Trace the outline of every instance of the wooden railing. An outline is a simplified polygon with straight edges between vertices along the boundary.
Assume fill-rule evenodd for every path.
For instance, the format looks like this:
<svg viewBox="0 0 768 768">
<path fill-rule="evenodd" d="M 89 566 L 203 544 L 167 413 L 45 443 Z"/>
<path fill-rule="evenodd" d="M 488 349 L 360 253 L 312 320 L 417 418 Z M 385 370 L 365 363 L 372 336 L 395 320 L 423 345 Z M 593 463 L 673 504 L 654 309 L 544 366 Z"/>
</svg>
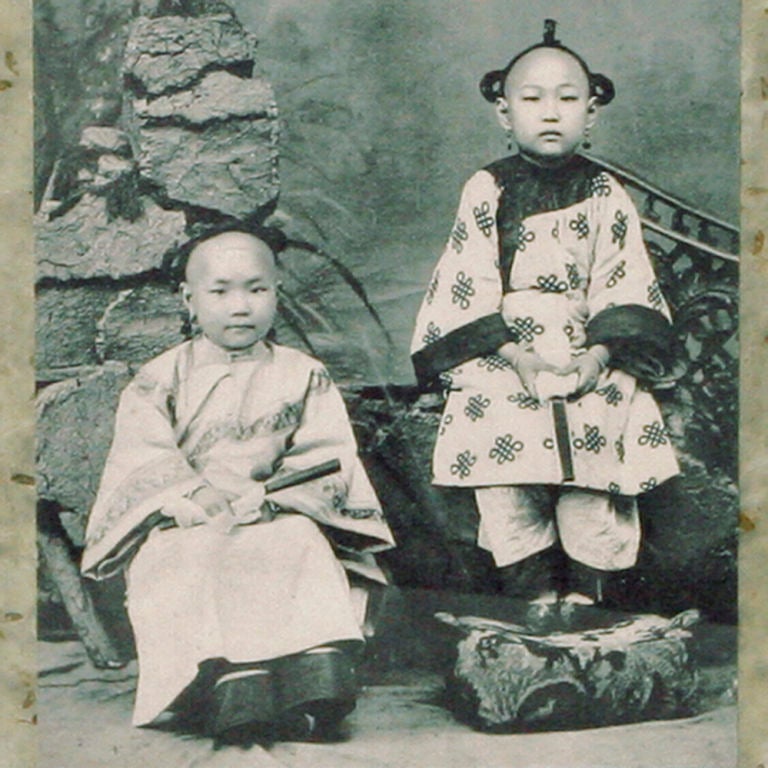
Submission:
<svg viewBox="0 0 768 768">
<path fill-rule="evenodd" d="M 669 394 L 688 416 L 685 426 L 689 445 L 695 445 L 700 458 L 711 468 L 719 467 L 735 479 L 738 413 L 738 292 L 739 232 L 737 228 L 666 193 L 628 171 L 598 158 L 593 158 L 621 180 L 635 201 L 640 214 L 646 242 L 665 296 L 670 304 L 679 340 L 687 358 L 688 369 Z"/>
</svg>

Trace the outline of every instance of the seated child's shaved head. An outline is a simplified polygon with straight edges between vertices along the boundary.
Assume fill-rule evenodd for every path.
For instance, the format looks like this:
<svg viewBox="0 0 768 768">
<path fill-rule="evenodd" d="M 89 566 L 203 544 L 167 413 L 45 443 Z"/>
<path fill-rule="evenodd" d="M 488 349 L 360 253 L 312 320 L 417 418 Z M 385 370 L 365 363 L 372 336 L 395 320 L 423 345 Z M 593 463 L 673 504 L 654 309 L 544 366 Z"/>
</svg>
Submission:
<svg viewBox="0 0 768 768">
<path fill-rule="evenodd" d="M 277 273 L 275 255 L 272 247 L 263 240 L 247 232 L 235 231 L 227 231 L 203 240 L 194 246 L 191 251 L 185 267 L 185 279 L 186 283 L 192 283 L 203 273 L 211 259 L 231 258 L 233 254 L 250 254 L 255 259 L 263 262 L 267 272 L 273 272 L 276 278 Z"/>
<path fill-rule="evenodd" d="M 227 231 L 198 242 L 191 250 L 185 271 L 185 280 L 181 286 L 183 299 L 192 316 L 199 324 L 205 336 L 222 348 L 231 351 L 247 349 L 265 337 L 271 328 L 277 311 L 278 274 L 274 250 L 268 243 L 254 235 L 239 231 Z"/>
</svg>

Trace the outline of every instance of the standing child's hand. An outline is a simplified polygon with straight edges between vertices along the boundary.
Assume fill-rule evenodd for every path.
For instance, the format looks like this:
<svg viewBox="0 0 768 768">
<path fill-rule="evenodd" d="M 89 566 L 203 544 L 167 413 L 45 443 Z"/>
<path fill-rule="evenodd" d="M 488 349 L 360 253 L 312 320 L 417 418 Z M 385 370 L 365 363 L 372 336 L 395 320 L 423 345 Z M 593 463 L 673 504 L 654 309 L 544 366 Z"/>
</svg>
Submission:
<svg viewBox="0 0 768 768">
<path fill-rule="evenodd" d="M 609 355 L 607 348 L 602 345 L 598 345 L 577 356 L 566 366 L 562 370 L 562 374 L 578 373 L 578 381 L 575 389 L 569 396 L 570 400 L 577 399 L 595 389 L 600 375 L 606 366 Z"/>
<path fill-rule="evenodd" d="M 545 360 L 534 352 L 522 350 L 514 343 L 504 345 L 498 349 L 498 354 L 513 365 L 526 391 L 537 400 L 539 400 L 538 392 L 536 386 L 536 378 L 540 372 L 547 371 L 560 374 L 559 369 Z"/>
</svg>

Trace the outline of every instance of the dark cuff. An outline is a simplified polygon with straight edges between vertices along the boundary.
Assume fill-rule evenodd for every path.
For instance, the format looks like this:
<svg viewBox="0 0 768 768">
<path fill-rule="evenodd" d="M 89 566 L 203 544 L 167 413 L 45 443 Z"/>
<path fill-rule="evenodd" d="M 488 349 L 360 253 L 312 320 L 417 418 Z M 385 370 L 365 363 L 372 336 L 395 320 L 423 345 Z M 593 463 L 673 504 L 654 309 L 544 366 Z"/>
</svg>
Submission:
<svg viewBox="0 0 768 768">
<path fill-rule="evenodd" d="M 611 367 L 620 369 L 647 383 L 658 384 L 678 378 L 684 371 L 678 352 L 678 343 L 671 324 L 662 313 L 642 305 L 625 305 L 605 309 L 593 317 L 587 325 L 587 346 L 602 344 L 610 349 L 611 357 L 609 363 Z"/>
<path fill-rule="evenodd" d="M 466 361 L 480 356 L 494 353 L 501 346 L 511 341 L 516 342 L 520 337 L 506 325 L 500 313 L 496 313 L 481 318 L 450 332 L 412 355 L 412 361 L 419 384 L 428 384 L 440 374 Z"/>
</svg>

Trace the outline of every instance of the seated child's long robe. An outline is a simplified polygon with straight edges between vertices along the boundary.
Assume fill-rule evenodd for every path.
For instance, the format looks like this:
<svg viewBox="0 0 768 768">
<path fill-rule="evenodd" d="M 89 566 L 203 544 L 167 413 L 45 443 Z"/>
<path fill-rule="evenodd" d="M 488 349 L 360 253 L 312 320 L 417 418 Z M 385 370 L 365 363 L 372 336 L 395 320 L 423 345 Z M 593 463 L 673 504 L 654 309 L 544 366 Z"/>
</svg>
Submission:
<svg viewBox="0 0 768 768">
<path fill-rule="evenodd" d="M 227 353 L 203 337 L 172 349 L 145 365 L 122 394 L 116 420 L 114 439 L 88 526 L 82 568 L 86 575 L 102 579 L 127 565 L 128 609 L 137 644 L 140 676 L 133 722 L 138 725 L 152 722 L 192 681 L 202 660 L 222 657 L 234 663 L 268 660 L 330 642 L 363 639 L 344 569 L 378 581 L 385 581 L 372 553 L 393 546 L 393 539 L 361 463 L 341 395 L 320 363 L 296 350 L 262 343 L 246 356 Z M 320 464 L 334 458 L 341 462 L 341 472 L 268 495 L 282 511 L 273 521 L 236 526 L 227 534 L 210 525 L 165 529 L 156 527 L 164 508 L 207 483 L 240 497 L 253 488 L 253 478 L 263 480 Z"/>
</svg>

